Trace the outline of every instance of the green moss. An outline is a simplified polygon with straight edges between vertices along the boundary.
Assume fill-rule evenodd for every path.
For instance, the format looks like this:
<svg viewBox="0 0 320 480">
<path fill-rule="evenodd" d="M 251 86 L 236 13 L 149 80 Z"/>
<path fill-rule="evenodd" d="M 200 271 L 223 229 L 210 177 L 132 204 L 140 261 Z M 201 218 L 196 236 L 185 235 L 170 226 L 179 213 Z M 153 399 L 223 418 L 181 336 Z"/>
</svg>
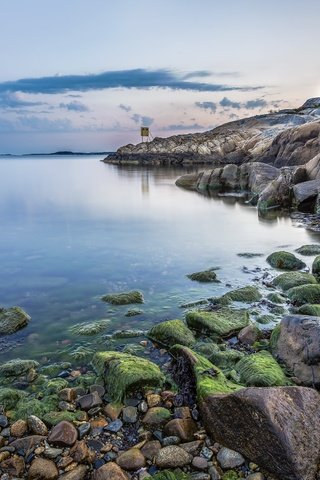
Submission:
<svg viewBox="0 0 320 480">
<path fill-rule="evenodd" d="M 33 360 L 27 360 L 15 359 L 7 362 L 1 365 L 0 366 L 0 376 L 5 377 L 17 377 L 21 375 L 25 374 L 33 368 L 37 368 L 39 365 L 39 363 Z"/>
<path fill-rule="evenodd" d="M 189 327 L 198 331 L 208 333 L 215 337 L 227 337 L 237 332 L 249 324 L 249 314 L 243 310 L 235 310 L 227 308 L 223 308 L 221 309 L 208 312 L 202 311 L 191 311 L 186 314 L 186 320 Z"/>
<path fill-rule="evenodd" d="M 244 353 L 240 351 L 236 350 L 228 349 L 229 350 L 214 352 L 209 358 L 209 359 L 214 365 L 219 367 L 220 368 L 224 371 L 228 371 L 232 370 L 239 361 L 244 355 Z"/>
<path fill-rule="evenodd" d="M 167 423 L 171 419 L 171 415 L 170 411 L 166 408 L 162 407 L 153 407 L 151 412 L 149 409 L 149 415 L 147 415 L 151 421 L 150 423 L 156 425 L 154 424 L 158 424 L 158 425 Z M 149 422 L 143 420 L 144 424 Z M 150 414 L 151 414 L 151 418 L 150 419 Z"/>
<path fill-rule="evenodd" d="M 275 317 L 273 315 L 265 314 L 266 315 L 261 315 L 256 318 L 256 322 L 260 324 L 267 324 L 273 321 L 274 321 Z"/>
<path fill-rule="evenodd" d="M 77 335 L 82 335 L 89 336 L 98 334 L 103 332 L 106 328 L 110 322 L 110 320 L 104 319 L 102 320 L 101 320 L 90 322 L 79 323 L 72 326 L 69 329 L 70 332 Z"/>
<path fill-rule="evenodd" d="M 70 368 L 71 367 L 71 363 L 67 362 L 62 362 L 60 363 L 56 363 L 46 366 L 41 367 L 39 371 L 41 373 L 50 377 L 55 377 L 61 372 Z"/>
<path fill-rule="evenodd" d="M 169 321 L 162 322 L 152 327 L 147 336 L 153 341 L 162 345 L 171 347 L 176 344 L 187 346 L 192 346 L 195 342 L 195 338 L 193 334 L 189 328 L 185 325 L 183 321 L 179 320 L 167 320 Z"/>
<path fill-rule="evenodd" d="M 157 480 L 192 480 L 192 478 L 189 474 L 185 473 L 179 469 L 173 471 L 171 470 L 164 470 L 158 473 L 157 473 L 151 477 L 146 477 L 146 480 L 150 479 Z"/>
<path fill-rule="evenodd" d="M 11 388 L 0 388 L 0 404 L 4 409 L 5 411 L 13 409 L 19 401 L 21 399 L 27 397 L 28 394 L 26 392 L 18 390 Z"/>
<path fill-rule="evenodd" d="M 286 299 L 282 296 L 277 293 L 273 292 L 267 295 L 267 299 L 271 302 L 277 304 L 281 304 L 285 303 Z"/>
<path fill-rule="evenodd" d="M 312 266 L 312 273 L 318 277 L 320 276 L 320 255 L 318 255 L 314 260 Z"/>
<path fill-rule="evenodd" d="M 272 356 L 271 354 L 266 351 L 262 351 L 254 354 L 247 355 L 239 361 L 235 368 L 240 375 L 241 382 L 245 383 L 247 386 L 266 387 L 288 385 L 289 381 L 282 370 L 280 366 Z"/>
<path fill-rule="evenodd" d="M 229 470 L 223 474 L 222 480 L 238 480 L 239 478 L 237 472 L 233 470 Z"/>
<path fill-rule="evenodd" d="M 13 415 L 13 419 L 27 419 L 27 416 L 34 415 L 42 419 L 46 413 L 57 408 L 58 402 L 58 397 L 54 395 L 42 398 L 44 399 L 40 400 L 34 397 L 29 397 L 25 399 L 20 400 L 15 407 Z"/>
<path fill-rule="evenodd" d="M 129 304 L 140 303 L 138 304 L 144 303 L 143 294 L 139 291 L 129 291 L 131 292 L 126 292 L 115 294 L 117 293 L 104 295 L 101 299 L 106 302 L 115 305 L 125 305 Z"/>
<path fill-rule="evenodd" d="M 116 339 L 133 338 L 144 336 L 146 332 L 142 330 L 116 330 L 112 335 L 112 339 Z"/>
<path fill-rule="evenodd" d="M 144 313 L 143 310 L 139 309 L 129 309 L 125 314 L 126 317 L 131 317 L 143 314 Z"/>
<path fill-rule="evenodd" d="M 71 422 L 78 421 L 85 421 L 84 412 L 80 411 L 75 412 L 59 411 L 51 411 L 43 415 L 42 419 L 46 424 L 50 426 L 54 426 L 61 422 L 62 421 L 67 421 Z"/>
<path fill-rule="evenodd" d="M 72 350 L 67 354 L 74 360 L 77 361 L 83 361 L 91 359 L 94 354 L 94 350 L 88 347 L 81 345 Z"/>
<path fill-rule="evenodd" d="M 314 316 L 320 316 L 320 305 L 318 304 L 306 304 L 299 307 L 298 312 L 300 314 Z"/>
<path fill-rule="evenodd" d="M 270 337 L 270 350 L 273 352 L 275 352 L 277 345 L 281 332 L 281 324 L 278 324 L 273 330 Z"/>
<path fill-rule="evenodd" d="M 155 386 L 161 386 L 164 380 L 163 375 L 157 365 L 145 359 L 128 354 L 110 351 L 96 353 L 93 359 L 92 363 L 98 374 L 104 378 L 107 391 L 113 401 L 120 402 L 127 394 L 140 388 L 145 388 Z"/>
<path fill-rule="evenodd" d="M 212 354 L 220 352 L 220 350 L 219 346 L 216 343 L 212 342 L 198 342 L 193 346 L 193 350 L 197 353 L 209 359 Z"/>
<path fill-rule="evenodd" d="M 286 270 L 299 270 L 307 266 L 299 259 L 293 254 L 285 251 L 277 251 L 268 256 L 266 260 L 273 268 L 281 269 Z"/>
<path fill-rule="evenodd" d="M 54 378 L 50 380 L 44 385 L 44 389 L 47 395 L 54 394 L 52 393 L 57 393 L 61 390 L 68 387 L 69 385 L 67 380 L 60 378 Z"/>
<path fill-rule="evenodd" d="M 7 309 L 5 308 L 0 308 L 0 335 L 7 335 L 12 334 L 25 327 L 29 322 L 31 318 L 22 308 L 18 307 L 12 307 Z"/>
<path fill-rule="evenodd" d="M 317 282 L 314 276 L 308 273 L 300 272 L 286 272 L 276 277 L 273 281 L 273 285 L 280 288 L 284 291 L 286 291 L 294 287 L 307 284 L 316 284 Z"/>
<path fill-rule="evenodd" d="M 77 386 L 80 386 L 86 389 L 93 385 L 100 383 L 99 380 L 99 378 L 93 373 L 87 373 L 78 377 L 76 382 Z"/>
<path fill-rule="evenodd" d="M 281 315 L 285 313 L 285 311 L 284 307 L 280 306 L 274 306 L 272 309 L 272 313 L 275 315 Z"/>
<path fill-rule="evenodd" d="M 208 270 L 192 273 L 193 274 L 188 274 L 187 277 L 193 281 L 196 281 L 206 283 L 213 282 L 217 282 L 217 276 L 214 270 L 216 269 L 210 269 Z"/>
<path fill-rule="evenodd" d="M 320 303 L 320 286 L 318 283 L 317 285 L 313 284 L 309 284 L 307 285 L 303 285 L 292 288 L 286 292 L 292 304 L 299 306 L 308 303 L 312 304 L 316 304 Z"/>
<path fill-rule="evenodd" d="M 297 249 L 295 251 L 301 255 L 310 256 L 319 255 L 320 253 L 320 245 L 314 244 L 310 244 L 312 245 L 304 245 Z"/>
<path fill-rule="evenodd" d="M 233 290 L 216 299 L 214 299 L 216 303 L 223 305 L 227 305 L 233 301 L 245 303 L 252 303 L 261 300 L 262 296 L 257 288 L 253 286 L 248 286 Z"/>
</svg>

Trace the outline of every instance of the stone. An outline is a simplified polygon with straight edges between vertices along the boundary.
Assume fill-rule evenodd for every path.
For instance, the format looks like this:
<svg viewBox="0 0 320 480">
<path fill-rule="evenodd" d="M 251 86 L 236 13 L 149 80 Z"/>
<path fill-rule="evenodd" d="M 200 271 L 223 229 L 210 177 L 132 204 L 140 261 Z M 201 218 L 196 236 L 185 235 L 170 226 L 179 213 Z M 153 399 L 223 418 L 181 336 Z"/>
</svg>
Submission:
<svg viewBox="0 0 320 480">
<path fill-rule="evenodd" d="M 146 414 L 142 419 L 142 423 L 150 425 L 159 425 L 164 424 L 170 420 L 171 416 L 171 412 L 167 409 L 163 407 L 153 407 L 148 410 Z"/>
<path fill-rule="evenodd" d="M 208 394 L 203 399 L 200 404 L 202 415 L 206 420 L 206 428 L 210 436 L 227 447 L 240 453 L 271 473 L 284 480 L 314 480 L 319 458 L 320 438 L 320 431 L 314 428 L 320 420 L 320 413 L 319 394 L 314 390 L 303 387 L 285 387 L 257 388 L 243 388 L 235 393 L 223 395 Z"/>
<path fill-rule="evenodd" d="M 32 462 L 28 474 L 28 480 L 56 480 L 59 476 L 57 467 L 53 461 L 41 458 L 35 458 Z"/>
<path fill-rule="evenodd" d="M 137 470 L 144 467 L 146 464 L 146 460 L 144 456 L 141 451 L 137 448 L 132 448 L 120 454 L 116 460 L 117 463 L 122 469 L 131 471 L 132 470 Z"/>
<path fill-rule="evenodd" d="M 261 333 L 260 329 L 256 326 L 252 324 L 250 324 L 242 329 L 238 334 L 238 338 L 241 343 L 247 345 L 251 346 L 261 337 Z"/>
<path fill-rule="evenodd" d="M 62 400 L 67 402 L 71 402 L 75 400 L 77 395 L 75 390 L 72 388 L 65 388 L 61 390 L 60 390 L 58 394 L 59 398 Z"/>
<path fill-rule="evenodd" d="M 23 328 L 28 325 L 31 318 L 22 308 L 18 307 L 12 307 L 7 309 L 5 308 L 0 308 L 0 335 L 7 335 L 12 334 Z"/>
<path fill-rule="evenodd" d="M 155 464 L 160 468 L 172 468 L 183 467 L 190 464 L 192 461 L 193 457 L 183 449 L 178 446 L 173 445 L 169 446 L 163 448 L 159 450 L 155 458 Z"/>
<path fill-rule="evenodd" d="M 78 427 L 79 437 L 80 440 L 86 435 L 90 432 L 91 428 L 91 424 L 88 422 L 86 422 L 84 423 Z"/>
<path fill-rule="evenodd" d="M 138 413 L 137 407 L 130 406 L 123 408 L 123 422 L 126 423 L 134 423 L 137 421 Z"/>
<path fill-rule="evenodd" d="M 191 418 L 191 415 L 190 408 L 186 406 L 182 406 L 184 407 L 175 407 L 174 410 L 174 417 L 184 419 Z"/>
<path fill-rule="evenodd" d="M 320 185 L 320 179 L 314 179 L 316 180 L 311 180 L 299 183 L 293 187 L 293 193 L 296 204 L 299 205 L 303 203 L 304 202 L 309 201 L 316 198 L 317 195 L 319 191 Z"/>
<path fill-rule="evenodd" d="M 229 449 L 225 447 L 222 447 L 219 451 L 217 455 L 217 459 L 220 465 L 223 469 L 232 469 L 236 467 L 238 467 L 244 464 L 245 460 L 241 454 L 233 450 Z"/>
<path fill-rule="evenodd" d="M 187 312 L 186 317 L 186 321 L 189 327 L 201 333 L 207 333 L 215 337 L 229 337 L 248 325 L 249 321 L 249 316 L 247 312 L 243 310 L 235 310 L 228 308 L 224 308 L 208 312 L 201 310 L 197 311 L 195 310 Z M 229 297 L 225 297 L 227 303 L 230 302 Z"/>
<path fill-rule="evenodd" d="M 27 420 L 28 427 L 30 431 L 34 434 L 39 435 L 43 435 L 43 436 L 47 435 L 48 431 L 47 427 L 46 426 L 43 421 L 36 416 L 34 415 L 30 415 Z"/>
<path fill-rule="evenodd" d="M 0 376 L 7 377 L 17 377 L 21 375 L 26 374 L 31 369 L 39 366 L 38 362 L 37 362 L 33 360 L 24 360 L 20 359 L 16 359 L 10 360 L 0 365 Z"/>
<path fill-rule="evenodd" d="M 299 270 L 306 267 L 306 264 L 299 259 L 293 254 L 289 252 L 283 251 L 274 252 L 267 257 L 267 262 L 274 268 L 286 270 Z"/>
<path fill-rule="evenodd" d="M 180 445 L 186 452 L 194 456 L 195 456 L 199 453 L 201 448 L 203 444 L 203 441 L 199 440 L 194 440 L 196 441 L 188 442 L 184 443 Z"/>
<path fill-rule="evenodd" d="M 147 403 L 149 408 L 156 407 L 157 405 L 158 407 L 161 402 L 161 396 L 158 394 L 150 393 L 152 394 L 147 394 L 146 397 Z"/>
<path fill-rule="evenodd" d="M 220 480 L 221 478 L 220 474 L 216 467 L 213 464 L 208 470 L 208 471 L 210 475 L 210 480 Z"/>
<path fill-rule="evenodd" d="M 192 273 L 193 274 L 188 274 L 187 277 L 193 281 L 197 281 L 201 283 L 208 283 L 217 282 L 217 276 L 214 268 L 208 270 Z"/>
<path fill-rule="evenodd" d="M 8 418 L 4 415 L 1 414 L 0 417 L 0 426 L 1 428 L 5 428 L 9 425 Z"/>
<path fill-rule="evenodd" d="M 80 397 L 77 399 L 77 403 L 80 407 L 83 410 L 89 411 L 92 408 L 99 406 L 103 403 L 98 393 L 99 392 L 94 391 L 94 392 Z"/>
<path fill-rule="evenodd" d="M 84 462 L 86 460 L 90 457 L 90 452 L 88 447 L 85 441 L 81 440 L 82 441 L 77 441 L 71 449 L 70 451 L 70 455 L 75 462 L 78 463 Z"/>
<path fill-rule="evenodd" d="M 11 435 L 14 437 L 21 438 L 26 432 L 28 427 L 27 426 L 27 422 L 23 420 L 18 420 L 12 424 L 10 430 Z"/>
<path fill-rule="evenodd" d="M 200 456 L 195 456 L 192 461 L 192 466 L 195 468 L 199 470 L 206 470 L 208 467 L 208 461 L 204 458 Z"/>
<path fill-rule="evenodd" d="M 127 476 L 119 466 L 114 462 L 110 462 L 100 467 L 100 468 L 94 471 L 92 478 L 92 480 L 128 480 Z"/>
<path fill-rule="evenodd" d="M 110 294 L 104 295 L 104 296 L 100 298 L 105 302 L 115 305 L 125 305 L 135 303 L 144 303 L 143 294 L 139 291 L 131 291 L 129 292 L 124 292 L 115 294 Z"/>
<path fill-rule="evenodd" d="M 10 446 L 14 447 L 16 451 L 19 451 L 24 457 L 28 457 L 34 450 L 36 448 L 41 445 L 41 443 L 45 440 L 45 436 L 36 435 L 33 435 L 21 438 L 20 438 L 10 443 Z"/>
<path fill-rule="evenodd" d="M 58 448 L 50 447 L 46 442 L 45 448 L 43 454 L 44 452 L 45 457 L 53 459 L 57 457 L 62 454 L 63 450 Z"/>
<path fill-rule="evenodd" d="M 141 451 L 144 456 L 147 460 L 153 461 L 153 459 L 157 453 L 161 448 L 161 443 L 157 440 L 152 440 L 145 443 L 145 444 L 141 449 Z"/>
<path fill-rule="evenodd" d="M 149 330 L 148 334 L 148 338 L 155 343 L 166 347 L 170 347 L 178 343 L 182 345 L 191 346 L 196 342 L 195 338 L 192 332 L 185 324 L 182 320 L 177 319 L 175 320 L 168 320 L 155 325 Z"/>
<path fill-rule="evenodd" d="M 162 440 L 162 446 L 175 445 L 179 445 L 181 442 L 180 438 L 177 436 L 167 436 L 169 437 L 164 437 Z"/>
<path fill-rule="evenodd" d="M 195 422 L 191 419 L 173 419 L 166 424 L 163 431 L 166 436 L 178 436 L 182 442 L 189 442 L 194 440 L 194 435 L 197 430 L 197 426 Z"/>
<path fill-rule="evenodd" d="M 107 431 L 111 432 L 116 433 L 122 428 L 123 424 L 123 422 L 119 419 L 117 419 L 109 424 L 105 427 L 103 428 Z"/>
<path fill-rule="evenodd" d="M 265 478 L 263 474 L 259 472 L 258 472 L 251 474 L 246 477 L 246 480 L 264 480 Z"/>
<path fill-rule="evenodd" d="M 24 460 L 21 456 L 15 455 L 13 455 L 0 463 L 0 472 L 8 473 L 14 477 L 21 477 L 25 469 L 25 464 Z"/>
<path fill-rule="evenodd" d="M 78 465 L 78 466 L 73 469 L 73 470 L 63 474 L 59 476 L 59 480 L 87 480 L 87 466 L 83 465 Z"/>
<path fill-rule="evenodd" d="M 109 403 L 104 407 L 104 411 L 105 415 L 111 419 L 113 421 L 115 421 L 119 416 L 122 410 L 122 406 L 121 404 L 117 404 Z"/>
<path fill-rule="evenodd" d="M 48 438 L 48 442 L 53 445 L 57 446 L 68 447 L 73 446 L 76 441 L 78 437 L 78 433 L 76 429 L 73 424 L 67 421 L 62 421 L 53 428 L 49 434 Z"/>
<path fill-rule="evenodd" d="M 293 375 L 302 385 L 320 387 L 320 317 L 304 315 L 287 315 L 282 318 L 280 325 L 273 331 L 271 338 L 271 343 L 273 354 L 291 371 Z"/>
</svg>

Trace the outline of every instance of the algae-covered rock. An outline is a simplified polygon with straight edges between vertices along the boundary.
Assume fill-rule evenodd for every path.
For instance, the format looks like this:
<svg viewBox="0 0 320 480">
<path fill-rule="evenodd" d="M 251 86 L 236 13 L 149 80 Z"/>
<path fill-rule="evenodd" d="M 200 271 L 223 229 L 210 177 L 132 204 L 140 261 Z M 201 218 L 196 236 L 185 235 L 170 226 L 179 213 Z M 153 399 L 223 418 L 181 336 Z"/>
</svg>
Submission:
<svg viewBox="0 0 320 480">
<path fill-rule="evenodd" d="M 248 303 L 252 303 L 261 300 L 262 296 L 257 287 L 251 286 L 245 286 L 247 287 L 242 287 L 232 291 L 228 292 L 214 301 L 217 303 L 226 305 L 234 301 L 237 302 Z"/>
<path fill-rule="evenodd" d="M 305 263 L 298 259 L 294 254 L 284 251 L 277 251 L 268 256 L 266 260 L 273 268 L 281 269 L 286 270 L 299 270 L 306 267 Z"/>
<path fill-rule="evenodd" d="M 104 319 L 102 320 L 96 320 L 98 321 L 79 323 L 74 325 L 69 328 L 69 331 L 74 334 L 80 335 L 84 335 L 89 336 L 98 334 L 104 331 L 110 322 L 110 320 Z"/>
<path fill-rule="evenodd" d="M 196 331 L 208 333 L 216 337 L 227 337 L 237 332 L 249 324 L 249 314 L 244 310 L 234 310 L 227 308 L 221 308 L 223 309 L 207 312 L 199 310 L 197 311 L 191 311 L 186 314 L 186 321 L 188 326 Z"/>
<path fill-rule="evenodd" d="M 55 393 L 57 393 L 61 390 L 68 387 L 69 384 L 68 384 L 67 380 L 66 380 L 62 378 L 54 378 L 50 380 L 44 385 L 44 391 L 45 389 L 47 395 Z"/>
<path fill-rule="evenodd" d="M 22 399 L 15 405 L 15 409 L 13 415 L 13 419 L 22 419 L 26 420 L 30 415 L 34 415 L 42 419 L 46 413 L 51 411 L 57 409 L 59 398 L 55 395 L 44 397 L 44 398 L 40 400 L 30 395 L 27 399 Z"/>
<path fill-rule="evenodd" d="M 183 321 L 176 319 L 178 320 L 169 320 L 158 324 L 152 327 L 148 333 L 148 337 L 153 341 L 162 345 L 171 347 L 176 344 L 187 346 L 192 346 L 195 342 L 195 338 L 193 334 L 189 328 L 185 325 Z"/>
<path fill-rule="evenodd" d="M 129 309 L 125 314 L 126 317 L 131 317 L 140 315 L 144 313 L 143 310 L 139 309 Z"/>
<path fill-rule="evenodd" d="M 111 338 L 114 339 L 134 338 L 143 336 L 147 333 L 145 331 L 141 330 L 117 330 L 112 334 Z"/>
<path fill-rule="evenodd" d="M 274 353 L 275 353 L 277 346 L 278 341 L 281 333 L 281 324 L 278 324 L 273 330 L 270 337 L 270 348 L 273 354 Z"/>
<path fill-rule="evenodd" d="M 164 470 L 160 472 L 157 473 L 151 477 L 146 477 L 145 480 L 192 480 L 192 479 L 191 475 L 184 472 L 179 469 L 177 470 Z"/>
<path fill-rule="evenodd" d="M 60 373 L 65 370 L 69 369 L 71 367 L 71 363 L 67 362 L 62 362 L 60 363 L 55 363 L 48 365 L 43 366 L 39 369 L 40 373 L 41 373 L 50 377 L 55 377 Z"/>
<path fill-rule="evenodd" d="M 230 349 L 225 350 L 220 350 L 212 353 L 208 358 L 211 363 L 224 371 L 228 371 L 233 370 L 235 366 L 241 359 L 245 354 L 241 351 Z"/>
<path fill-rule="evenodd" d="M 20 330 L 28 324 L 31 318 L 22 308 L 15 306 L 7 309 L 5 308 L 0 308 L 0 335 L 7 335 L 12 334 Z"/>
<path fill-rule="evenodd" d="M 84 361 L 92 358 L 94 351 L 92 348 L 84 346 L 85 345 L 81 345 L 68 352 L 68 355 L 73 359 L 77 361 Z"/>
<path fill-rule="evenodd" d="M 233 470 L 229 470 L 223 474 L 222 480 L 238 480 L 239 478 L 237 472 Z"/>
<path fill-rule="evenodd" d="M 295 250 L 298 254 L 308 256 L 312 256 L 319 255 L 320 253 L 320 245 L 316 244 L 312 244 L 308 245 L 304 245 Z"/>
<path fill-rule="evenodd" d="M 320 305 L 318 304 L 305 304 L 298 308 L 298 313 L 303 315 L 316 316 L 320 317 Z"/>
<path fill-rule="evenodd" d="M 50 411 L 44 414 L 42 419 L 46 424 L 50 426 L 54 426 L 58 424 L 62 421 L 67 421 L 71 422 L 80 421 L 85 421 L 85 416 L 84 412 L 80 411 L 73 412 L 63 411 Z"/>
<path fill-rule="evenodd" d="M 290 289 L 297 286 L 309 284 L 316 284 L 317 282 L 314 276 L 308 273 L 302 272 L 286 272 L 274 278 L 272 282 L 274 286 L 278 287 L 285 292 Z"/>
<path fill-rule="evenodd" d="M 111 351 L 97 352 L 94 357 L 92 363 L 95 369 L 99 375 L 103 376 L 108 393 L 114 402 L 120 401 L 129 393 L 143 387 L 161 386 L 164 380 L 163 375 L 157 365 L 145 359 L 128 354 Z"/>
<path fill-rule="evenodd" d="M 116 293 L 104 295 L 101 299 L 106 302 L 115 305 L 124 305 L 137 303 L 139 304 L 144 303 L 143 294 L 139 291 L 130 291 L 128 292 Z"/>
<path fill-rule="evenodd" d="M 0 365 L 0 377 L 17 377 L 21 375 L 29 372 L 30 370 L 38 367 L 39 363 L 33 360 L 14 359 L 4 363 L 4 364 Z"/>
<path fill-rule="evenodd" d="M 267 299 L 271 302 L 277 304 L 281 304 L 285 303 L 286 299 L 281 295 L 277 293 L 273 292 L 267 295 Z"/>
<path fill-rule="evenodd" d="M 263 314 L 265 315 L 261 315 L 257 316 L 256 321 L 258 323 L 264 325 L 268 324 L 276 319 L 275 318 L 273 315 L 267 314 Z"/>
<path fill-rule="evenodd" d="M 213 282 L 217 282 L 217 276 L 215 272 L 215 269 L 208 269 L 208 270 L 197 272 L 190 274 L 187 275 L 188 278 L 194 281 L 196 281 L 206 283 Z"/>
<path fill-rule="evenodd" d="M 312 273 L 318 278 L 320 275 L 320 255 L 318 255 L 314 260 L 312 266 Z"/>
<path fill-rule="evenodd" d="M 28 395 L 26 392 L 19 390 L 11 388 L 0 388 L 0 406 L 4 407 L 4 411 L 13 409 L 19 401 L 21 399 L 27 396 Z"/>
<path fill-rule="evenodd" d="M 280 366 L 270 353 L 262 351 L 257 353 L 245 356 L 240 360 L 236 366 L 236 370 L 240 375 L 241 382 L 248 386 L 266 387 L 277 386 L 282 386 L 290 384 L 288 380 Z"/>
<path fill-rule="evenodd" d="M 287 294 L 290 300 L 293 304 L 298 306 L 309 303 L 314 304 L 320 303 L 320 284 L 308 284 L 294 287 L 287 291 Z"/>
</svg>

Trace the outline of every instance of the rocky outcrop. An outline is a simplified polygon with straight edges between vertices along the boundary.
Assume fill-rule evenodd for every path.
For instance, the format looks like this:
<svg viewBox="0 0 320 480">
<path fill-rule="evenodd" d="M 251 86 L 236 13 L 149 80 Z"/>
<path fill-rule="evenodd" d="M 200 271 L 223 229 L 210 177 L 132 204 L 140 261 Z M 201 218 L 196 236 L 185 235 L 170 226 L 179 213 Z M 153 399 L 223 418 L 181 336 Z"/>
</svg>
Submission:
<svg viewBox="0 0 320 480">
<path fill-rule="evenodd" d="M 152 141 L 134 145 L 130 144 L 119 148 L 117 152 L 108 156 L 104 161 L 111 164 L 156 165 L 190 165 L 194 164 L 225 165 L 230 163 L 238 165 L 251 161 L 255 161 L 272 164 L 278 167 L 304 164 L 319 153 L 320 117 L 320 98 L 309 99 L 301 108 L 283 110 L 279 112 L 256 116 L 227 123 L 207 132 L 173 136 L 166 138 L 156 138 Z"/>
</svg>

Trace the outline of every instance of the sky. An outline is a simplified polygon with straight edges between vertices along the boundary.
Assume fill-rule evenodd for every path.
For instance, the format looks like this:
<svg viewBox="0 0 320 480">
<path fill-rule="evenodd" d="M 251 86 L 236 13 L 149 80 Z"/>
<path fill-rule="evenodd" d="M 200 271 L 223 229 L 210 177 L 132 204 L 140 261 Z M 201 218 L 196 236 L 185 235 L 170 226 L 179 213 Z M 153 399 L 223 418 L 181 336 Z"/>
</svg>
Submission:
<svg viewBox="0 0 320 480">
<path fill-rule="evenodd" d="M 114 151 L 121 145 L 140 142 L 140 126 L 148 126 L 153 137 L 205 131 L 226 122 L 279 109 L 301 106 L 307 98 L 320 96 L 320 58 L 318 51 L 320 40 L 320 0 L 163 0 L 0 0 L 1 23 L 0 36 L 0 153 L 44 153 L 62 150 L 83 151 Z"/>
</svg>

